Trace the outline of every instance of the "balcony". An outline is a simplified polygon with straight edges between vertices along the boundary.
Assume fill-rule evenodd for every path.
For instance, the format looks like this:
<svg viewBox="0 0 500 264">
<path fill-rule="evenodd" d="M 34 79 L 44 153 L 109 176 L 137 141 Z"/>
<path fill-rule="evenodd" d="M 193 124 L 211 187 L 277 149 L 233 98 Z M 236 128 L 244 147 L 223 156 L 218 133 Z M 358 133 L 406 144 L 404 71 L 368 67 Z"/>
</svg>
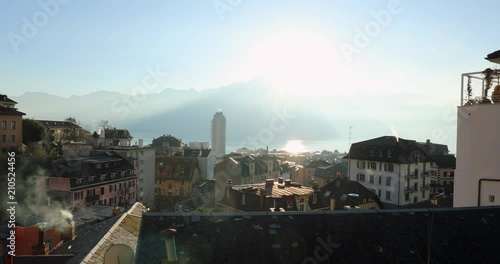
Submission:
<svg viewBox="0 0 500 264">
<path fill-rule="evenodd" d="M 421 190 L 427 190 L 431 189 L 431 184 L 426 184 L 421 186 Z"/>
<path fill-rule="evenodd" d="M 98 201 L 100 196 L 98 195 L 95 195 L 91 196 L 87 196 L 85 199 L 86 202 L 91 202 Z"/>
<path fill-rule="evenodd" d="M 412 173 L 409 174 L 404 176 L 405 179 L 418 179 L 418 174 Z"/>
<path fill-rule="evenodd" d="M 471 72 L 462 74 L 461 83 L 461 106 L 468 106 L 478 104 L 482 102 L 485 99 L 491 100 L 491 95 L 496 85 L 500 84 L 500 70 L 493 69 L 491 73 L 491 85 L 488 90 L 486 95 L 486 80 L 485 75 L 483 71 L 479 72 Z"/>
<path fill-rule="evenodd" d="M 404 192 L 407 193 L 419 192 L 417 191 L 419 190 L 413 187 L 411 187 L 409 188 L 405 188 Z"/>
</svg>

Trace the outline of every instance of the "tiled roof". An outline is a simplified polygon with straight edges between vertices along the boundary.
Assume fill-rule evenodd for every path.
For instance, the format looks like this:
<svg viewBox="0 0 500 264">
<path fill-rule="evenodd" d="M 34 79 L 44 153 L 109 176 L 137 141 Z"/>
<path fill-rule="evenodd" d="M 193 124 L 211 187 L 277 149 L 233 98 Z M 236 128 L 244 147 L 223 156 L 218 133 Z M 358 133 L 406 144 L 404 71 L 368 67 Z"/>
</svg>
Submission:
<svg viewBox="0 0 500 264">
<path fill-rule="evenodd" d="M 305 168 L 314 168 L 321 167 L 330 166 L 331 164 L 324 160 L 316 160 L 312 161 L 306 165 L 305 164 Z"/>
<path fill-rule="evenodd" d="M 142 214 L 145 208 L 142 204 L 137 202 L 132 207 L 129 211 L 123 214 L 118 220 L 109 230 L 94 248 L 92 249 L 81 263 L 104 263 L 104 257 L 107 250 L 113 245 L 120 244 L 124 244 L 130 247 L 135 253 Z"/>
<path fill-rule="evenodd" d="M 2 106 L 0 106 L 0 115 L 25 115 L 25 113 L 19 111 L 15 108 L 10 108 Z"/>
<path fill-rule="evenodd" d="M 270 194 L 266 192 L 266 197 L 280 198 L 284 196 L 301 195 L 299 196 L 306 195 L 310 195 L 313 193 L 313 189 L 310 187 L 306 187 L 295 183 L 290 186 L 285 186 L 285 184 L 280 184 L 276 181 L 272 186 L 272 190 Z M 251 193 L 260 196 L 261 189 L 265 191 L 266 189 L 266 183 L 257 183 L 255 184 L 249 184 L 233 186 L 231 187 L 235 190 L 239 190 L 246 193 Z"/>
<path fill-rule="evenodd" d="M 174 238 L 179 263 L 419 263 L 500 263 L 500 254 L 498 254 L 500 230 L 500 207 L 485 207 L 479 208 L 372 210 L 299 212 L 199 213 L 147 213 L 143 215 L 136 255 L 136 263 L 161 263 L 167 256 L 165 240 L 160 232 L 170 228 L 176 230 Z"/>
</svg>

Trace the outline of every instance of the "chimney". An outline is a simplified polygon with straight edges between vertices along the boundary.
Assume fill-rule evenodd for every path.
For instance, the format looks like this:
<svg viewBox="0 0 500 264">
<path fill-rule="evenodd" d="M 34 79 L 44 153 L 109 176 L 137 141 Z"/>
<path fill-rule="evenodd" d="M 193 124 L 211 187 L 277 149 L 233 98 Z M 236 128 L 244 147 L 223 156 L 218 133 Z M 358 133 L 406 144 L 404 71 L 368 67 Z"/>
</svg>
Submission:
<svg viewBox="0 0 500 264">
<path fill-rule="evenodd" d="M 283 184 L 283 177 L 279 177 L 278 179 L 278 183 L 281 184 Z"/>
<path fill-rule="evenodd" d="M 49 244 L 45 243 L 44 240 L 45 226 L 48 224 L 46 223 L 39 223 L 38 226 L 38 242 L 37 244 L 32 246 L 32 251 L 33 255 L 48 255 L 49 249 Z"/>
<path fill-rule="evenodd" d="M 318 182 L 314 182 L 313 187 L 314 190 L 318 190 L 319 189 L 319 185 Z"/>
<path fill-rule="evenodd" d="M 62 239 L 65 242 L 71 241 L 75 239 L 76 235 L 75 228 L 75 222 L 71 221 L 71 220 L 72 219 L 66 218 L 66 222 L 67 223 L 63 224 L 61 233 Z"/>
<path fill-rule="evenodd" d="M 292 184 L 292 180 L 290 179 L 286 179 L 285 182 L 285 186 L 287 186 L 287 187 L 292 185 L 291 182 Z"/>
<path fill-rule="evenodd" d="M 274 183 L 274 179 L 266 179 L 265 187 L 266 191 L 266 195 L 271 196 L 272 194 L 273 187 Z"/>
<path fill-rule="evenodd" d="M 429 139 L 427 139 L 426 142 L 426 144 L 430 144 L 431 140 Z"/>
<path fill-rule="evenodd" d="M 139 148 L 143 148 L 143 139 L 139 139 Z"/>
<path fill-rule="evenodd" d="M 229 181 L 227 183 L 225 195 L 225 197 L 229 198 L 230 196 L 230 191 L 232 187 L 232 179 L 229 179 Z"/>
<path fill-rule="evenodd" d="M 260 208 L 263 209 L 264 209 L 266 194 L 266 190 L 264 188 L 260 188 L 259 190 L 260 198 Z"/>
<path fill-rule="evenodd" d="M 162 264 L 177 263 L 178 263 L 178 261 L 176 251 L 175 239 L 176 229 L 168 229 L 161 231 L 161 235 L 164 236 L 165 240 L 165 244 L 167 253 L 167 258 L 162 260 Z"/>
</svg>

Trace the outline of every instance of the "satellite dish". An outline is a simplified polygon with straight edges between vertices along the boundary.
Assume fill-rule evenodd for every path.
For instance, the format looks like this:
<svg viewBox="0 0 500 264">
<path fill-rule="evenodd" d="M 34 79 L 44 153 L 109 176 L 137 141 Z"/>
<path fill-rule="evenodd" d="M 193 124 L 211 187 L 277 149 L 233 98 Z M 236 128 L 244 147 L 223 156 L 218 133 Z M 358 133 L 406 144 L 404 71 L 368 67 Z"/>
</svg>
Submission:
<svg viewBox="0 0 500 264">
<path fill-rule="evenodd" d="M 134 262 L 134 253 L 132 249 L 127 245 L 123 244 L 115 244 L 110 247 L 106 252 L 104 258 L 104 263 L 107 264 L 133 264 Z"/>
</svg>

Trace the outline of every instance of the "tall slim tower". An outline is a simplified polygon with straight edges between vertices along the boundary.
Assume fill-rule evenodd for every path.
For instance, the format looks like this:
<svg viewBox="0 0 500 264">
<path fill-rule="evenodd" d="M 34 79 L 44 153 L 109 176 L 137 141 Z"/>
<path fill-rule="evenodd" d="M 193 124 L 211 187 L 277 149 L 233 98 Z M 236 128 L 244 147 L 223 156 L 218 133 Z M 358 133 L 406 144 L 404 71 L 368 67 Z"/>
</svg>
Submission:
<svg viewBox="0 0 500 264">
<path fill-rule="evenodd" d="M 213 150 L 215 156 L 218 157 L 225 155 L 226 147 L 226 119 L 223 114 L 221 109 L 218 109 L 214 116 L 212 120 L 211 132 L 212 134 L 212 152 Z"/>
</svg>

